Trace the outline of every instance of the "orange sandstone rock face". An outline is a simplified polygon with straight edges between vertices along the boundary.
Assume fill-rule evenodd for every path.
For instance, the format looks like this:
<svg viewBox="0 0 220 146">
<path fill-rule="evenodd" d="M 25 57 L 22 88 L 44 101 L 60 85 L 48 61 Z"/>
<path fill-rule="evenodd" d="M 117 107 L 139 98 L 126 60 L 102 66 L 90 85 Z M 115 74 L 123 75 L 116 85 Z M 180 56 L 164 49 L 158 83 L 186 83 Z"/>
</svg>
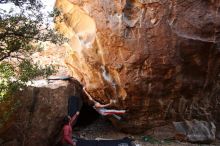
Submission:
<svg viewBox="0 0 220 146">
<path fill-rule="evenodd" d="M 57 29 L 64 34 L 70 39 L 67 45 L 68 49 L 66 63 L 72 72 L 72 75 L 84 85 L 95 99 L 103 103 L 107 103 L 111 99 L 116 99 L 115 108 L 128 110 L 121 120 L 112 119 L 114 125 L 122 130 L 130 132 L 140 132 L 146 129 L 164 124 L 169 121 L 191 119 L 215 120 L 218 113 L 216 110 L 219 105 L 220 98 L 216 95 L 219 92 L 218 79 L 220 60 L 219 46 L 220 36 L 220 17 L 219 10 L 220 2 L 213 0 L 198 0 L 194 1 L 188 0 L 95 0 L 91 1 L 87 0 L 56 0 L 56 6 L 62 13 L 57 19 Z M 219 125 L 217 119 L 215 124 Z"/>
</svg>

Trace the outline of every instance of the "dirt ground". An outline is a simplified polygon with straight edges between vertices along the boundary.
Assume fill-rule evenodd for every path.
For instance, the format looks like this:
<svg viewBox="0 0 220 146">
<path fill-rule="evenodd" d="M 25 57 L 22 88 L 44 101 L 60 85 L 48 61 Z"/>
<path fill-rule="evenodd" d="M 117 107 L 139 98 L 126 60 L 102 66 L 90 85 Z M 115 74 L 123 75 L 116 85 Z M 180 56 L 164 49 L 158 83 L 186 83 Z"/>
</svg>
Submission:
<svg viewBox="0 0 220 146">
<path fill-rule="evenodd" d="M 75 127 L 77 128 L 73 129 L 73 136 L 78 137 L 90 140 L 91 139 L 101 140 L 104 139 L 120 139 L 125 137 L 129 137 L 133 139 L 136 146 L 220 146 L 220 145 L 219 141 L 213 142 L 215 143 L 209 145 L 205 144 L 194 144 L 183 142 L 178 141 L 173 139 L 174 133 L 172 129 L 172 125 L 168 126 L 158 127 L 154 129 L 146 131 L 145 133 L 141 134 L 134 135 L 123 133 L 114 128 L 109 121 L 103 118 L 99 118 L 90 125 L 89 125 L 85 127 Z"/>
</svg>

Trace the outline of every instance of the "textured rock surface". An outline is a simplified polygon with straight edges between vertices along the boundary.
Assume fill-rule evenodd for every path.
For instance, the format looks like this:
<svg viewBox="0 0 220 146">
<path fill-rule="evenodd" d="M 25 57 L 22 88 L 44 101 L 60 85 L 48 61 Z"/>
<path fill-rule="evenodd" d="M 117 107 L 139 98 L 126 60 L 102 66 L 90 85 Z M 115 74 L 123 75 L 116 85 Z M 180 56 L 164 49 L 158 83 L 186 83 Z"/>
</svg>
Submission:
<svg viewBox="0 0 220 146">
<path fill-rule="evenodd" d="M 74 81 L 69 82 L 67 81 L 54 81 L 48 84 L 47 81 L 42 82 L 39 81 L 34 83 L 39 87 L 29 87 L 23 91 L 16 94 L 16 98 L 21 102 L 21 106 L 15 111 L 13 115 L 9 116 L 12 118 L 10 124 L 8 121 L 7 126 L 4 127 L 4 132 L 1 128 L 0 138 L 6 142 L 8 142 L 2 145 L 12 146 L 16 145 L 17 146 L 46 146 L 56 142 L 56 139 L 62 127 L 62 121 L 63 117 L 67 114 L 67 109 L 68 97 L 75 95 L 76 96 L 80 96 L 81 87 L 78 82 Z"/>
<path fill-rule="evenodd" d="M 6 143 L 2 144 L 2 146 L 18 146 L 19 145 L 18 141 L 14 140 L 13 140 L 11 141 L 10 141 Z"/>
<path fill-rule="evenodd" d="M 72 75 L 85 85 L 92 96 L 97 100 L 103 103 L 107 103 L 111 99 L 116 99 L 115 108 L 128 110 L 121 121 L 112 120 L 117 127 L 125 131 L 132 132 L 139 132 L 152 127 L 164 124 L 168 121 L 172 120 L 199 119 L 210 121 L 219 122 L 219 108 L 220 104 L 218 79 L 220 60 L 219 34 L 220 30 L 220 14 L 219 8 L 220 2 L 216 0 L 118 0 L 95 0 L 91 1 L 87 0 L 57 0 L 56 3 L 57 8 L 64 13 L 57 20 L 57 29 L 70 38 L 67 55 L 66 63 L 72 71 Z"/>
</svg>

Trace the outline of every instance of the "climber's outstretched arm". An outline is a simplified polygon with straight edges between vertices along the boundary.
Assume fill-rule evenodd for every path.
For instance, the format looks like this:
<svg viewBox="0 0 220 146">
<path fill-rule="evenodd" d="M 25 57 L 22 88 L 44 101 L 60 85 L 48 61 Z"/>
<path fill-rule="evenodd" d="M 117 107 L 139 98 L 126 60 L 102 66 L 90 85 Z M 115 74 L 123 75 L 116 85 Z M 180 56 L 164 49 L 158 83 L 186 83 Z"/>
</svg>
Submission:
<svg viewBox="0 0 220 146">
<path fill-rule="evenodd" d="M 95 103 L 97 102 L 92 98 L 88 92 L 87 92 L 85 87 L 83 87 L 83 91 L 85 92 L 89 99 L 91 101 Z"/>
<path fill-rule="evenodd" d="M 78 110 L 75 115 L 72 116 L 70 120 L 70 124 L 73 125 L 74 122 L 78 116 L 80 112 Z"/>
<path fill-rule="evenodd" d="M 94 106 L 97 108 L 103 108 L 111 106 L 113 102 L 113 100 L 110 100 L 110 103 L 106 104 L 101 104 L 98 102 L 96 102 Z"/>
<path fill-rule="evenodd" d="M 86 90 L 84 86 L 83 88 L 84 93 L 85 92 L 89 99 L 89 100 L 93 102 L 95 107 L 97 108 L 101 108 L 110 107 L 108 106 L 112 105 L 112 103 L 116 102 L 114 100 L 110 100 L 110 103 L 106 104 L 101 104 L 93 99 L 90 95 Z"/>
</svg>

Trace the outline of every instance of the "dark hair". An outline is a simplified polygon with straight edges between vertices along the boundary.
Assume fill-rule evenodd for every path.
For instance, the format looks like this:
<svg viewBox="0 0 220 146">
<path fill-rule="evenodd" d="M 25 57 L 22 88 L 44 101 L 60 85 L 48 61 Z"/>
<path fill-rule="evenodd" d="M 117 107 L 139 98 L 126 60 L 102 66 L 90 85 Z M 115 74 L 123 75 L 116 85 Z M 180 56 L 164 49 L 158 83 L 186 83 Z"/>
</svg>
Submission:
<svg viewBox="0 0 220 146">
<path fill-rule="evenodd" d="M 93 107 L 93 105 L 94 107 L 96 103 L 95 102 L 92 102 L 88 104 Z"/>
<path fill-rule="evenodd" d="M 69 117 L 66 115 L 63 120 L 63 124 L 65 125 L 69 123 Z"/>
</svg>

